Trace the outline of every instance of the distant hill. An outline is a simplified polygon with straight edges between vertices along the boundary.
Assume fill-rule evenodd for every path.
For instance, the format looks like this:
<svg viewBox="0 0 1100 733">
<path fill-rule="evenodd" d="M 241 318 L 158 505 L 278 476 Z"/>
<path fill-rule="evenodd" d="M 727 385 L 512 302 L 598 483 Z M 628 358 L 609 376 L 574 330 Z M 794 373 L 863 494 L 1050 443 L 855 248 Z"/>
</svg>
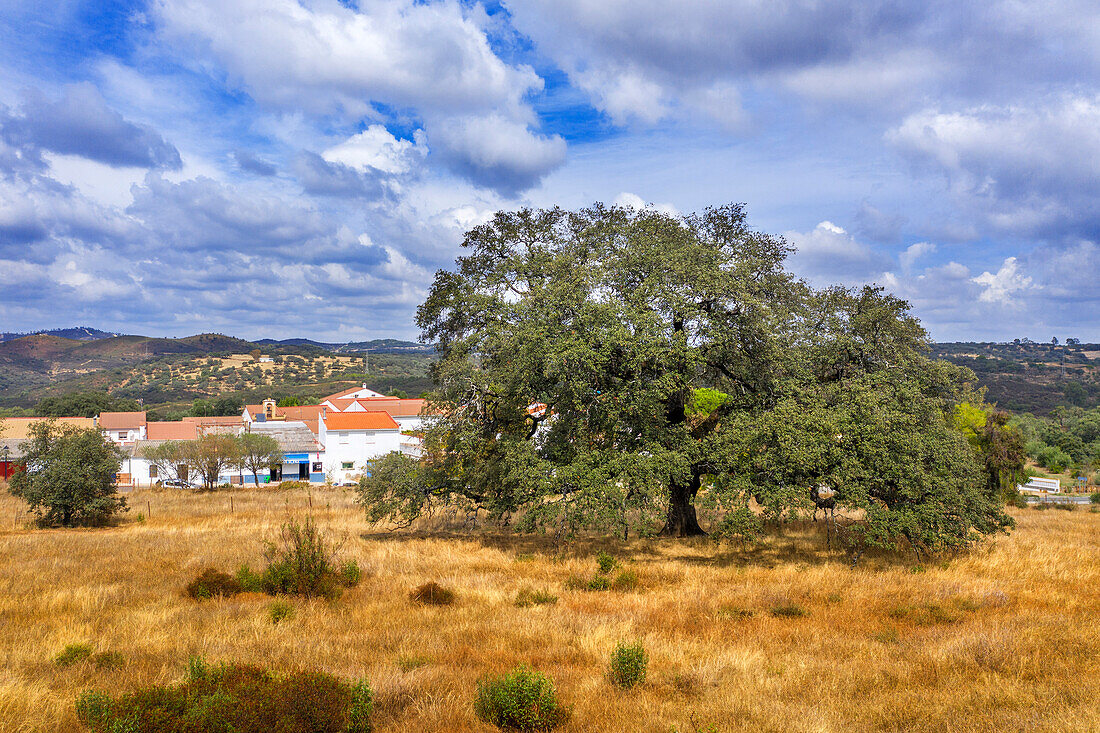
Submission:
<svg viewBox="0 0 1100 733">
<path fill-rule="evenodd" d="M 285 340 L 262 339 L 254 342 L 258 345 L 289 346 L 303 346 L 316 348 L 335 353 L 414 353 L 433 354 L 435 350 L 434 345 L 426 345 L 414 342 L 391 339 L 378 339 L 361 342 L 337 343 L 320 342 L 302 338 L 284 339 Z"/>
<path fill-rule="evenodd" d="M 45 335 L 80 341 L 95 340 L 115 337 L 121 334 L 107 332 L 89 327 L 81 326 L 72 328 L 58 329 L 24 333 L 0 332 L 0 343 L 34 335 Z"/>
</svg>

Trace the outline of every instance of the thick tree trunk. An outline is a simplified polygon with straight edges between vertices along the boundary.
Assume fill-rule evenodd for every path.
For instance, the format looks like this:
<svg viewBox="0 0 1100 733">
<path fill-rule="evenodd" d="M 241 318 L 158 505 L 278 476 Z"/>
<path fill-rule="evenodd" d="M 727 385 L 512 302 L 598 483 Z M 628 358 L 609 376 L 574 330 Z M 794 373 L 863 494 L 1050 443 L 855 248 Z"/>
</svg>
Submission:
<svg viewBox="0 0 1100 733">
<path fill-rule="evenodd" d="M 664 536 L 677 537 L 704 536 L 708 534 L 699 526 L 694 505 L 695 497 L 701 485 L 700 476 L 694 476 L 688 484 L 674 484 L 670 487 L 669 508 L 666 522 L 660 534 Z"/>
</svg>

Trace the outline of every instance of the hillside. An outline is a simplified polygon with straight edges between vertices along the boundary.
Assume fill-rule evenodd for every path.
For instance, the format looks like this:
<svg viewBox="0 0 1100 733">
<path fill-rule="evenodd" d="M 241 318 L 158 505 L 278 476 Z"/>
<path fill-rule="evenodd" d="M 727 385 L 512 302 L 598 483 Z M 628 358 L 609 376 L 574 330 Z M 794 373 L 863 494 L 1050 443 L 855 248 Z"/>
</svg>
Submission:
<svg viewBox="0 0 1100 733">
<path fill-rule="evenodd" d="M 57 329 L 26 333 L 0 332 L 0 343 L 33 335 L 46 335 L 75 340 L 92 340 L 115 337 L 121 334 L 107 332 L 84 326 L 69 328 Z"/>
<path fill-rule="evenodd" d="M 1100 406 L 1100 344 L 1040 344 L 1023 341 L 1010 343 L 980 343 L 966 342 L 933 344 L 933 356 L 968 367 L 976 373 L 980 385 L 986 387 L 988 400 L 1011 412 L 1027 412 L 1046 415 L 1057 405 L 1073 405 L 1088 407 Z"/>
</svg>

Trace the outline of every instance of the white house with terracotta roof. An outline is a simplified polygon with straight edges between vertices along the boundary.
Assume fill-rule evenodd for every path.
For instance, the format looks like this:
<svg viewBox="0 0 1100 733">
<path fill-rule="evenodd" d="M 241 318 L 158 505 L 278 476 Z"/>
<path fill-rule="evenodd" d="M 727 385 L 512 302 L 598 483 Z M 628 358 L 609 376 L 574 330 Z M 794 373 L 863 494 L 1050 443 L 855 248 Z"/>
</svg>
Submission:
<svg viewBox="0 0 1100 733">
<path fill-rule="evenodd" d="M 146 412 L 142 411 L 133 412 L 104 412 L 99 415 L 96 425 L 107 438 L 120 445 L 133 445 L 136 441 L 147 439 L 146 427 L 147 423 Z"/>
<path fill-rule="evenodd" d="M 320 441 L 324 446 L 328 473 L 338 482 L 351 481 L 363 474 L 366 468 L 366 462 L 395 451 L 401 451 L 403 438 L 400 427 L 393 417 L 385 411 L 356 411 L 343 413 L 329 412 L 321 423 Z"/>
</svg>

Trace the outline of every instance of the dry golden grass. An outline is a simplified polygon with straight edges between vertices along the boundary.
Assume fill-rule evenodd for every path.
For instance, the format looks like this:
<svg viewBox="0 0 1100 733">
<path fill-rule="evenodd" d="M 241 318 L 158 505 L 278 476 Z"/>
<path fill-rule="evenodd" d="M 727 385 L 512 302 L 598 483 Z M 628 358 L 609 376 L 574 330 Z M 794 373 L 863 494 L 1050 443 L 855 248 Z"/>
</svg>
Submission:
<svg viewBox="0 0 1100 733">
<path fill-rule="evenodd" d="M 256 663 L 281 670 L 314 666 L 345 677 L 367 676 L 376 691 L 376 731 L 490 731 L 474 717 L 472 703 L 477 678 L 525 662 L 550 675 L 574 711 L 567 731 L 919 731 L 1100 731 L 1100 513 L 1020 510 L 1016 532 L 962 558 L 917 572 L 903 561 L 873 559 L 854 570 L 826 551 L 812 528 L 792 530 L 750 553 L 721 549 L 706 541 L 581 542 L 562 547 L 538 539 L 484 536 L 394 536 L 370 530 L 347 493 L 313 492 L 313 516 L 347 541 L 342 552 L 362 565 L 364 580 L 335 603 L 295 601 L 295 616 L 274 626 L 267 613 L 272 599 L 257 595 L 199 602 L 184 597 L 182 588 L 200 569 L 211 565 L 232 571 L 242 562 L 258 563 L 262 537 L 272 535 L 288 512 L 300 516 L 308 510 L 305 492 L 249 492 L 229 494 L 138 493 L 131 496 L 132 511 L 120 527 L 95 530 L 39 530 L 12 527 L 19 505 L 9 496 L 0 497 L 0 731 L 79 730 L 72 701 L 89 686 L 117 692 L 183 678 L 189 656 Z M 636 592 L 564 590 L 569 575 L 591 576 L 597 549 L 609 549 L 640 576 Z M 618 641 L 642 639 L 651 657 L 648 680 L 641 688 L 622 692 L 604 679 L 608 655 Z M 120 654 L 126 663 L 118 670 L 98 669 L 89 661 L 58 667 L 52 659 L 73 642 Z M 455 606 L 437 607 L 411 604 L 409 590 L 431 579 L 457 592 Z M 513 601 L 522 587 L 548 589 L 560 598 L 556 604 L 517 608 Z M 803 616 L 772 616 L 772 608 L 794 604 L 809 612 Z"/>
</svg>

